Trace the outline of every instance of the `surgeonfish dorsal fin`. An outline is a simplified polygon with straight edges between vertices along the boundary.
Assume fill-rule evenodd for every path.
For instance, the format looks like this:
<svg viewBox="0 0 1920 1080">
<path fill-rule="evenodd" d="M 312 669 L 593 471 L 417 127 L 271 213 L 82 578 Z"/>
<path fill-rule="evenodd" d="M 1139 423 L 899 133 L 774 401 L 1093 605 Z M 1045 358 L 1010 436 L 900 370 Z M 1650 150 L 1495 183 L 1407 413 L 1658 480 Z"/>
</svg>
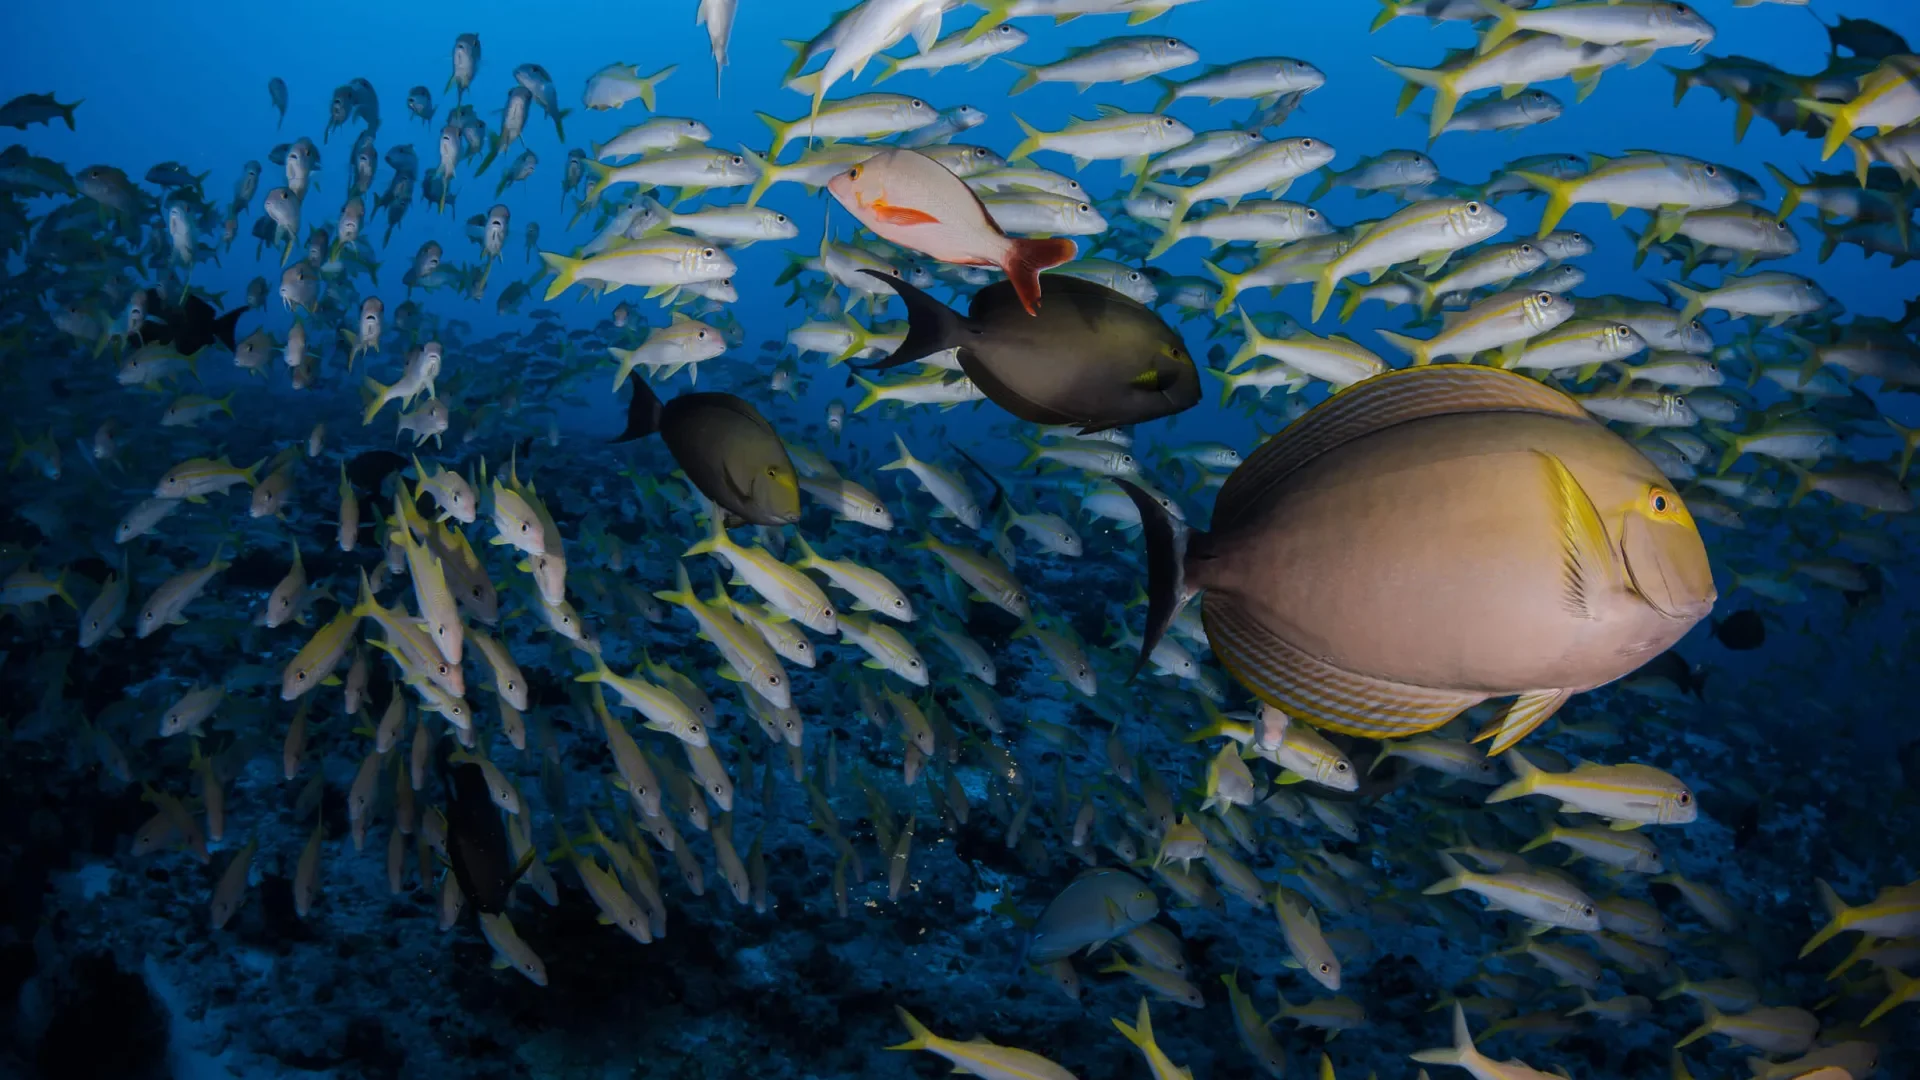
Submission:
<svg viewBox="0 0 1920 1080">
<path fill-rule="evenodd" d="M 1303 465 L 1325 451 L 1371 433 L 1409 421 L 1447 414 L 1492 411 L 1524 411 L 1586 419 L 1585 411 L 1569 397 L 1526 376 L 1496 368 L 1463 364 L 1439 364 L 1402 369 L 1376 376 L 1326 400 L 1262 445 L 1230 476 L 1217 497 L 1212 530 L 1228 531 L 1242 515 L 1262 508 L 1266 493 Z"/>
</svg>

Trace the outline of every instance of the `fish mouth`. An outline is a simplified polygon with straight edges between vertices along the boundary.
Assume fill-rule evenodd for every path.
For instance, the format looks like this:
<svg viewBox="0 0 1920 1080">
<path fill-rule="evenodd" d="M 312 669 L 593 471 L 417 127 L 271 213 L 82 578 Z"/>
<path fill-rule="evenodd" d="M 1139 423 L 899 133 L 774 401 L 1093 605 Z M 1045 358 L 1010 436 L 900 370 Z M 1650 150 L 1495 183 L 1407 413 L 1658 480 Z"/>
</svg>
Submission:
<svg viewBox="0 0 1920 1080">
<path fill-rule="evenodd" d="M 1703 546 L 1696 535 L 1681 535 L 1679 525 L 1653 522 L 1638 514 L 1630 514 L 1624 524 L 1621 549 L 1627 575 L 1636 594 L 1665 618 L 1694 624 L 1712 611 L 1717 594 Z"/>
</svg>

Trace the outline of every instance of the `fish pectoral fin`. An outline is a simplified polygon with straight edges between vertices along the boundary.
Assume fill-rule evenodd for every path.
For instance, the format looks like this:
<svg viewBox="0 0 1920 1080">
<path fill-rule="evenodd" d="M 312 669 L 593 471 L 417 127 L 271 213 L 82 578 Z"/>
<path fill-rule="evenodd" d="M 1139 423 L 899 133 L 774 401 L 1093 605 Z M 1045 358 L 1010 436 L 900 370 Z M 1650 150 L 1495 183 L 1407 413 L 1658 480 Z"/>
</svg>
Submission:
<svg viewBox="0 0 1920 1080">
<path fill-rule="evenodd" d="M 900 225 L 939 224 L 939 220 L 936 216 L 913 208 L 893 205 L 881 200 L 873 202 L 869 207 L 878 219 L 889 224 Z"/>
<path fill-rule="evenodd" d="M 1591 499 L 1561 459 L 1550 453 L 1537 451 L 1548 481 L 1555 522 L 1560 535 L 1563 565 L 1563 607 L 1572 614 L 1581 619 L 1593 619 L 1592 601 L 1597 591 L 1609 578 L 1609 570 L 1614 564 L 1613 551 L 1604 526 Z"/>
</svg>

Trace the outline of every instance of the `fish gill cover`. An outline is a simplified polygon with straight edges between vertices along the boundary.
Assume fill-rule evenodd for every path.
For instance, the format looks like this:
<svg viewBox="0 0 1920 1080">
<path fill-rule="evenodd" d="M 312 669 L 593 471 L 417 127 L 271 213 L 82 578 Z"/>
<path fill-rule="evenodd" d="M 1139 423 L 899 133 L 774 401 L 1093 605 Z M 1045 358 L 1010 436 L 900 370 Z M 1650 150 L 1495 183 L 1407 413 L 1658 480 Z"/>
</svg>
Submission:
<svg viewBox="0 0 1920 1080">
<path fill-rule="evenodd" d="M 1219 0 L 743 0 L 637 4 L 348 4 L 309 13 L 211 2 L 126 17 L 76 4 L 10 10 L 0 110 L 0 331 L 9 465 L 0 512 L 1 997 L 15 1016 L 0 1072 L 76 1076 L 1156 1077 L 1900 1077 L 1920 1075 L 1920 806 L 1912 456 L 1920 444 L 1920 292 L 1912 211 L 1920 186 L 1920 20 L 1910 4 Z"/>
</svg>

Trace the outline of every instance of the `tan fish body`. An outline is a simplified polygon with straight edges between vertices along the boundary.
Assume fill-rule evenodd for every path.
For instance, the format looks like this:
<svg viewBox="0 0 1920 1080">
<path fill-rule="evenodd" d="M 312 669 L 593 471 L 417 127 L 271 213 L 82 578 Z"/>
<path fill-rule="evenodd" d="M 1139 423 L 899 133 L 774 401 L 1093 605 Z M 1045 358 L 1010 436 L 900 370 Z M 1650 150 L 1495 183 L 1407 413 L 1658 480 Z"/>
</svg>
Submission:
<svg viewBox="0 0 1920 1080">
<path fill-rule="evenodd" d="M 1264 701 L 1314 725 L 1351 735 L 1385 739 L 1431 730 L 1488 698 L 1519 695 L 1495 732 L 1494 754 L 1509 748 L 1573 694 L 1615 681 L 1673 644 L 1710 610 L 1716 595 L 1703 544 L 1686 508 L 1651 462 L 1557 391 L 1496 368 L 1442 365 L 1387 373 L 1334 396 L 1262 447 L 1227 480 L 1218 497 L 1211 532 L 1179 537 L 1178 527 L 1152 498 L 1122 482 L 1148 524 L 1151 605 L 1145 650 L 1156 644 L 1183 599 L 1204 590 L 1204 621 L 1213 650 L 1230 672 Z"/>
</svg>

